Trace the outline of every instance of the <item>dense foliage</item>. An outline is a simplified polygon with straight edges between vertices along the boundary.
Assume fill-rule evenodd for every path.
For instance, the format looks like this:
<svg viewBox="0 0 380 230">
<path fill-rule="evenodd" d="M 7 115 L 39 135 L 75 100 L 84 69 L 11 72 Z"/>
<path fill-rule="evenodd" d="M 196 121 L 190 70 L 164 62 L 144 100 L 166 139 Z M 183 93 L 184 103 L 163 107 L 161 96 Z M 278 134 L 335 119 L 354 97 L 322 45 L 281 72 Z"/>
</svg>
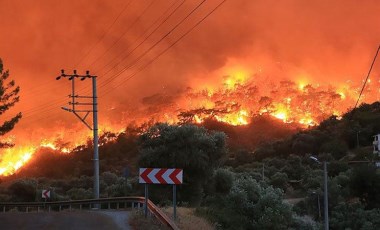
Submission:
<svg viewBox="0 0 380 230">
<path fill-rule="evenodd" d="M 369 105 L 362 105 L 357 109 L 346 114 L 342 118 L 332 117 L 324 121 L 318 126 L 290 135 L 295 129 L 286 129 L 279 137 L 273 134 L 277 128 L 261 133 L 262 137 L 260 142 L 250 128 L 237 128 L 210 121 L 206 122 L 207 129 L 196 125 L 184 124 L 179 125 L 157 124 L 149 127 L 129 127 L 126 132 L 119 135 L 105 133 L 100 139 L 101 179 L 100 185 L 102 197 L 132 195 L 143 195 L 143 186 L 138 183 L 137 174 L 139 167 L 184 168 L 184 184 L 178 187 L 178 204 L 198 206 L 198 214 L 209 219 L 220 229 L 320 229 L 323 223 L 323 167 L 310 159 L 312 155 L 328 162 L 328 189 L 330 224 L 330 229 L 380 229 L 380 181 L 380 173 L 373 163 L 380 160 L 378 156 L 372 153 L 372 136 L 380 132 L 380 102 Z M 90 141 L 87 145 L 80 146 L 69 155 L 48 149 L 41 149 L 29 164 L 17 174 L 3 179 L 0 185 L 0 200 L 5 201 L 33 201 L 41 199 L 39 195 L 44 188 L 52 188 L 53 200 L 92 198 L 93 181 L 92 174 L 92 146 Z M 155 202 L 163 205 L 171 203 L 171 187 L 166 185 L 151 185 L 149 192 L 150 198 Z M 270 122 L 267 118 L 262 118 L 262 128 L 268 129 Z M 286 130 L 290 131 L 285 138 L 280 139 Z M 277 122 L 273 127 L 279 127 Z"/>
<path fill-rule="evenodd" d="M 180 168 L 184 170 L 184 184 L 180 190 L 179 195 L 183 201 L 195 204 L 200 202 L 203 194 L 203 188 L 210 178 L 215 168 L 221 165 L 221 159 L 226 155 L 225 134 L 220 132 L 209 132 L 205 129 L 194 125 L 172 126 L 165 124 L 157 124 L 151 128 L 141 136 L 140 143 L 140 158 L 139 165 L 143 167 L 168 168 Z"/>
</svg>

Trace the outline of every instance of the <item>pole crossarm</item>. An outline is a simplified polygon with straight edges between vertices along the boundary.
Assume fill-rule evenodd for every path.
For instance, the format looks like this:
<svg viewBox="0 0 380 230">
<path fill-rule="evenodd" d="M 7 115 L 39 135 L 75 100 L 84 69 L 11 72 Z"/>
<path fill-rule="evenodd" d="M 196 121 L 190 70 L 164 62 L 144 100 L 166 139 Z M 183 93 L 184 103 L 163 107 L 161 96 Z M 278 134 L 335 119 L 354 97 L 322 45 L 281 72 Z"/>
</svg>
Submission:
<svg viewBox="0 0 380 230">
<path fill-rule="evenodd" d="M 76 103 L 69 102 L 70 105 L 93 105 L 93 103 L 89 103 L 75 102 Z"/>
<path fill-rule="evenodd" d="M 86 120 L 87 117 L 89 113 L 98 112 L 90 109 L 76 109 L 76 106 L 94 106 L 95 102 L 93 101 L 92 103 L 86 102 L 80 102 L 76 101 L 77 98 L 88 99 L 93 99 L 97 96 L 96 95 L 90 96 L 82 96 L 75 93 L 75 79 L 78 78 L 82 81 L 88 78 L 89 79 L 93 79 L 97 77 L 98 76 L 90 75 L 88 70 L 87 72 L 86 70 L 86 75 L 78 75 L 76 70 L 75 69 L 73 74 L 66 74 L 63 69 L 62 71 L 61 69 L 61 75 L 56 78 L 56 80 L 60 80 L 62 78 L 66 78 L 71 81 L 72 81 L 72 93 L 67 96 L 72 99 L 68 103 L 71 108 L 62 107 L 63 110 L 73 113 L 83 124 L 91 130 L 95 130 L 94 129 Z M 79 115 L 78 113 L 87 113 L 83 116 Z"/>
</svg>

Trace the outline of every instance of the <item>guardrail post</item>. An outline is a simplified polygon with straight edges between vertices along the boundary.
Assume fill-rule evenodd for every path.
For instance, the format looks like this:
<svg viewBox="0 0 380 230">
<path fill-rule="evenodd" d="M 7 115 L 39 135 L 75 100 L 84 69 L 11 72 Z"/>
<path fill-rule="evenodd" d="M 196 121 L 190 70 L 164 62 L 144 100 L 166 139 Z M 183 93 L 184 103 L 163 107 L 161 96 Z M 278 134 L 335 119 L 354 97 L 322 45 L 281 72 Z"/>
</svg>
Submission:
<svg viewBox="0 0 380 230">
<path fill-rule="evenodd" d="M 108 202 L 108 209 L 110 209 L 110 202 Z"/>
<path fill-rule="evenodd" d="M 80 204 L 80 210 L 82 210 L 82 204 Z"/>
<path fill-rule="evenodd" d="M 59 211 L 61 211 L 61 205 L 59 205 Z"/>
<path fill-rule="evenodd" d="M 28 207 L 26 207 L 26 213 L 28 213 Z"/>
<path fill-rule="evenodd" d="M 6 206 L 4 204 L 3 209 L 4 214 L 6 210 Z"/>
<path fill-rule="evenodd" d="M 119 207 L 119 202 L 117 202 L 117 206 L 116 208 L 118 211 Z"/>
<path fill-rule="evenodd" d="M 41 207 L 37 206 L 37 213 L 39 213 L 40 208 Z"/>
<path fill-rule="evenodd" d="M 49 214 L 51 211 L 51 206 L 49 204 L 48 209 Z"/>
<path fill-rule="evenodd" d="M 72 207 L 70 203 L 69 207 L 69 211 L 72 211 Z"/>
</svg>

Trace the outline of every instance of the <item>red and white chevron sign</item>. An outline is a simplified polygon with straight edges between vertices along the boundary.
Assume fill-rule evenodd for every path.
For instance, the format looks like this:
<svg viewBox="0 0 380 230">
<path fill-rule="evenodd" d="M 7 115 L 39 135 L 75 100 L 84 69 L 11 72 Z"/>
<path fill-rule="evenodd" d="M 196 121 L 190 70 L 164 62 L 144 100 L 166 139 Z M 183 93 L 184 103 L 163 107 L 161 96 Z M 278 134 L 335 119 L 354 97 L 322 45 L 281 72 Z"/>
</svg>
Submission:
<svg viewBox="0 0 380 230">
<path fill-rule="evenodd" d="M 139 171 L 139 183 L 156 184 L 182 184 L 183 182 L 183 171 L 182 169 L 178 169 L 172 168 L 173 169 L 163 168 L 140 168 Z"/>
<path fill-rule="evenodd" d="M 48 199 L 49 197 L 50 199 L 50 190 L 42 190 L 42 198 Z"/>
</svg>

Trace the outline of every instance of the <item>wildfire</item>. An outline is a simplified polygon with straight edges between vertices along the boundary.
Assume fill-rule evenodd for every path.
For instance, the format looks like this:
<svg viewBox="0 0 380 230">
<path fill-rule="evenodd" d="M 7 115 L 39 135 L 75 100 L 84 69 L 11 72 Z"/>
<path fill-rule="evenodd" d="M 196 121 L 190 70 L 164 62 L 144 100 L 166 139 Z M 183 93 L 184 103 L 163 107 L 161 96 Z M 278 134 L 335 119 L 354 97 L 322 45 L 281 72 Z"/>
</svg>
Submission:
<svg viewBox="0 0 380 230">
<path fill-rule="evenodd" d="M 274 83 L 258 79 L 260 75 L 249 75 L 248 71 L 235 70 L 226 73 L 230 74 L 216 84 L 203 86 L 196 89 L 190 89 L 175 98 L 175 103 L 159 104 L 158 108 L 135 111 L 136 114 L 140 114 L 139 119 L 132 120 L 138 124 L 149 121 L 175 123 L 202 123 L 209 118 L 235 126 L 248 125 L 252 117 L 258 115 L 268 115 L 280 120 L 285 123 L 295 123 L 306 128 L 317 125 L 323 120 L 334 114 L 340 120 L 342 114 L 356 99 L 361 85 L 354 86 L 351 82 L 337 87 L 313 85 L 304 81 L 298 83 L 286 80 L 280 81 Z M 92 135 L 90 131 L 76 132 L 63 129 L 50 135 L 52 138 L 46 138 L 26 146 L 18 146 L 14 148 L 3 150 L 0 156 L 0 175 L 6 176 L 14 173 L 33 157 L 34 153 L 40 148 L 48 148 L 68 155 L 73 149 L 86 143 Z M 116 133 L 116 135 L 106 135 L 100 143 L 99 147 L 108 142 L 114 141 L 118 133 L 123 132 L 128 123 L 126 121 L 121 128 L 110 125 L 103 126 L 100 130 Z M 379 82 L 373 81 L 365 90 L 366 101 L 370 101 L 378 96 Z M 376 95 L 369 94 L 371 87 L 375 87 Z M 13 141 L 16 137 L 11 136 L 9 140 Z M 75 143 L 66 143 L 69 139 Z"/>
<path fill-rule="evenodd" d="M 47 140 L 43 141 L 40 145 L 40 147 L 45 148 L 49 148 L 53 150 L 58 150 L 63 153 L 70 153 L 71 151 L 71 149 L 66 147 L 60 148 L 56 146 L 56 144 L 49 142 Z"/>
<path fill-rule="evenodd" d="M 36 149 L 33 147 L 25 147 L 21 148 L 18 148 L 6 149 L 4 154 L 0 155 L 2 156 L 0 160 L 0 175 L 8 176 L 14 173 L 20 168 L 27 162 L 31 159 L 32 156 Z"/>
<path fill-rule="evenodd" d="M 36 144 L 37 143 L 31 143 L 26 146 L 15 145 L 16 147 L 4 149 L 1 150 L 0 157 L 0 176 L 8 176 L 14 174 L 18 170 L 31 159 L 38 149 L 43 148 L 47 148 L 53 150 L 59 151 L 60 153 L 67 154 L 71 153 L 73 149 L 79 148 L 77 146 L 82 146 L 91 136 L 91 132 L 88 132 L 88 130 L 84 130 L 84 131 L 76 133 L 75 139 L 75 143 L 59 143 L 62 137 L 62 133 L 58 131 L 58 135 L 52 135 L 55 136 L 49 139 L 46 138 Z M 105 143 L 114 141 L 117 135 L 121 133 L 125 131 L 125 129 L 119 128 L 114 127 L 110 125 L 100 127 L 100 134 L 110 131 L 116 135 L 112 136 L 104 136 L 102 140 L 103 141 L 99 143 L 99 147 Z M 13 140 L 16 138 L 12 136 L 11 139 Z"/>
<path fill-rule="evenodd" d="M 250 122 L 248 122 L 249 116 L 248 112 L 245 110 L 241 110 L 236 113 L 227 114 L 224 116 L 215 116 L 216 120 L 220 121 L 221 122 L 228 123 L 235 126 L 242 125 L 246 125 Z"/>
</svg>

